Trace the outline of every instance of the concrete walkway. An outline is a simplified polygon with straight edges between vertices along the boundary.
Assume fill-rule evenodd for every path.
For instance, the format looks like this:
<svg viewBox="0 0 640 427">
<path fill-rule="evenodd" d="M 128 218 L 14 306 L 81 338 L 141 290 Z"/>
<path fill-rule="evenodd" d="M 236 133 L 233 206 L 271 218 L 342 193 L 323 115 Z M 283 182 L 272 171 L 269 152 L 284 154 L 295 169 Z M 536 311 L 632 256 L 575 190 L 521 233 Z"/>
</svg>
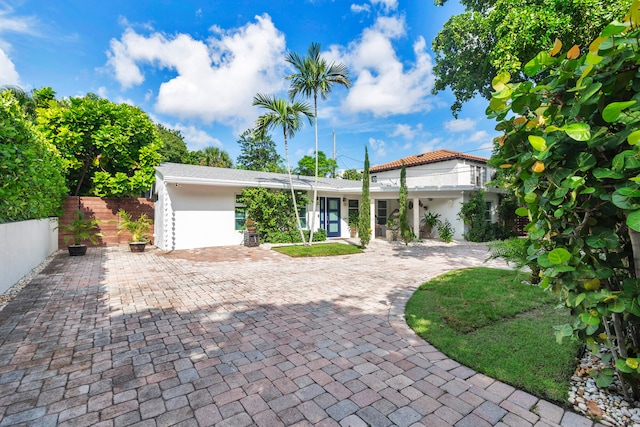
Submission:
<svg viewBox="0 0 640 427">
<path fill-rule="evenodd" d="M 487 254 L 483 245 L 461 243 L 400 245 L 375 240 L 365 254 L 317 259 L 292 259 L 263 248 L 223 248 L 165 253 L 155 250 L 133 255 L 126 247 L 89 249 L 88 256 L 71 258 L 62 252 L 0 312 L 0 427 L 13 425 L 110 426 L 211 426 L 459 426 L 593 426 L 592 421 L 485 376 L 451 360 L 409 330 L 403 319 L 405 301 L 421 283 L 448 270 L 483 264 Z"/>
</svg>

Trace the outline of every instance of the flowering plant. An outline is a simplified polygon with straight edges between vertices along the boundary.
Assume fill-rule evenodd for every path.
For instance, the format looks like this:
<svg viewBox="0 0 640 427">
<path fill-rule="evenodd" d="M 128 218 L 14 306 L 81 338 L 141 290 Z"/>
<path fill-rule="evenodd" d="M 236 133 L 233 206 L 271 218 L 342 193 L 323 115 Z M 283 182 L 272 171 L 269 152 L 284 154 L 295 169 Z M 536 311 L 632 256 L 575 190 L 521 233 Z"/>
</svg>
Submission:
<svg viewBox="0 0 640 427">
<path fill-rule="evenodd" d="M 250 227 L 255 227 L 256 225 L 255 221 L 251 219 L 247 219 L 245 222 L 245 227 L 249 228 Z"/>
</svg>

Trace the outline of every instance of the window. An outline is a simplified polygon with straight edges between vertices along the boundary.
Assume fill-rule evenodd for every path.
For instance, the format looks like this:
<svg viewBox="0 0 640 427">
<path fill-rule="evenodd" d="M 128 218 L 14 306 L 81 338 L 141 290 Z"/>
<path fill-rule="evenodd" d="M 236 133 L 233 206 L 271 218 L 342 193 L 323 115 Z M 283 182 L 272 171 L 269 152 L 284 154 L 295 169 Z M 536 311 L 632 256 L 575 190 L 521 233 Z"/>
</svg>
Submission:
<svg viewBox="0 0 640 427">
<path fill-rule="evenodd" d="M 359 200 L 348 200 L 348 218 L 349 218 L 353 215 L 358 215 L 359 213 Z"/>
<path fill-rule="evenodd" d="M 372 183 L 378 182 L 377 181 L 377 176 L 373 175 L 375 176 L 371 176 L 370 179 Z"/>
<path fill-rule="evenodd" d="M 492 203 L 490 202 L 484 202 L 486 203 L 485 218 L 486 222 L 491 223 L 492 213 Z"/>
<path fill-rule="evenodd" d="M 376 203 L 378 203 L 377 208 L 377 224 L 382 225 L 386 225 L 387 221 L 387 201 L 383 201 L 381 200 Z"/>
<path fill-rule="evenodd" d="M 302 206 L 298 208 L 299 210 L 299 216 L 300 220 L 301 228 L 306 229 L 307 227 L 307 208 L 306 206 Z"/>
<path fill-rule="evenodd" d="M 483 186 L 487 179 L 487 173 L 486 168 L 479 166 L 470 166 L 471 180 L 471 184 L 479 187 Z"/>
<path fill-rule="evenodd" d="M 241 201 L 241 195 L 235 195 L 235 230 L 240 230 L 244 229 L 244 227 L 246 216 L 246 209 L 245 205 Z"/>
</svg>

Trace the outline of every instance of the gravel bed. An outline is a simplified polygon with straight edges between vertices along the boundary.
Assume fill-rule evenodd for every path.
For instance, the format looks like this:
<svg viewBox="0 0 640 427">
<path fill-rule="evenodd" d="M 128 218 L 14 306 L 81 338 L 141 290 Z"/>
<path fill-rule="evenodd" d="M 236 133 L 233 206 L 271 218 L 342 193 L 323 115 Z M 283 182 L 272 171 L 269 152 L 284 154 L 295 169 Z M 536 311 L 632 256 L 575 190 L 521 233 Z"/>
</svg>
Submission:
<svg viewBox="0 0 640 427">
<path fill-rule="evenodd" d="M 612 365 L 605 365 L 600 358 L 600 353 L 594 355 L 587 350 L 581 359 L 571 380 L 571 389 L 569 393 L 569 402 L 577 412 L 598 420 L 602 424 L 608 426 L 625 426 L 640 427 L 640 402 L 630 403 L 624 399 L 621 384 L 617 379 L 607 388 L 601 388 L 596 385 L 595 381 L 590 375 L 591 370 L 601 370 Z"/>
<path fill-rule="evenodd" d="M 34 278 L 52 261 L 59 251 L 55 251 L 50 255 L 37 266 L 34 268 L 26 275 L 11 287 L 4 293 L 0 295 L 0 311 L 2 311 L 7 304 Z"/>
</svg>

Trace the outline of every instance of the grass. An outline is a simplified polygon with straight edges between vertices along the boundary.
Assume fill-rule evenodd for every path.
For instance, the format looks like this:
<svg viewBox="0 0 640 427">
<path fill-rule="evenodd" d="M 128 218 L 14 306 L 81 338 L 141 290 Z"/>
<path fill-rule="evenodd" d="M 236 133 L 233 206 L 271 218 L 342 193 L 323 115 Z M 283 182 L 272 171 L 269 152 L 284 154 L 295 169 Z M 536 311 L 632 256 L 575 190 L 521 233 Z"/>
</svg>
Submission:
<svg viewBox="0 0 640 427">
<path fill-rule="evenodd" d="M 521 283 L 525 276 L 515 275 L 513 271 L 484 268 L 471 268 L 447 273 L 422 285 L 408 301 L 405 312 L 408 325 L 418 334 L 448 356 L 475 370 L 524 390 L 539 397 L 566 404 L 570 378 L 575 369 L 580 344 L 566 340 L 560 345 L 555 340 L 553 326 L 570 322 L 570 315 L 566 309 L 556 309 L 557 297 L 537 287 Z"/>
<path fill-rule="evenodd" d="M 297 245 L 291 246 L 274 247 L 273 250 L 277 251 L 286 255 L 293 257 L 308 257 L 335 256 L 362 253 L 363 251 L 357 246 L 340 243 L 324 243 L 320 244 L 314 244 L 310 246 Z"/>
</svg>

